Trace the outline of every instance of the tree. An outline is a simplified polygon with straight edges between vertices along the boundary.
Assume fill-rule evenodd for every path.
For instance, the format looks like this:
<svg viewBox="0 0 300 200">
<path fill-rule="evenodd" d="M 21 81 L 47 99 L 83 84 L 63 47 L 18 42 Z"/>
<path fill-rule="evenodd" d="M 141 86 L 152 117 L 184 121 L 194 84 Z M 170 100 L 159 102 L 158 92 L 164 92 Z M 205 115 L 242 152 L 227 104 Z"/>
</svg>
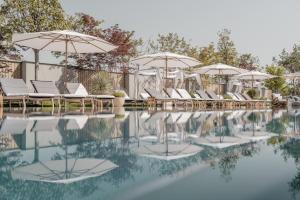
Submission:
<svg viewBox="0 0 300 200">
<path fill-rule="evenodd" d="M 275 92 L 279 92 L 283 94 L 286 94 L 288 91 L 288 87 L 285 80 L 283 76 L 285 73 L 285 68 L 281 66 L 272 66 L 272 65 L 266 67 L 266 72 L 272 75 L 277 76 L 277 77 L 266 80 L 265 81 L 265 86 L 271 90 Z"/>
<path fill-rule="evenodd" d="M 288 71 L 294 73 L 292 72 L 300 71 L 300 45 L 295 44 L 293 47 L 291 52 L 289 52 L 285 49 L 283 49 L 279 56 L 279 59 L 273 58 L 274 62 L 281 66 L 282 66 Z"/>
<path fill-rule="evenodd" d="M 153 40 L 149 41 L 149 44 L 146 50 L 149 53 L 166 52 L 170 52 L 184 55 L 192 57 L 198 59 L 199 55 L 199 53 L 198 49 L 190 44 L 184 37 L 180 37 L 177 33 L 170 33 L 163 35 L 164 34 L 159 34 L 156 40 Z"/>
<path fill-rule="evenodd" d="M 249 70 L 254 70 L 258 68 L 259 66 L 259 59 L 251 54 L 249 53 L 245 54 L 241 54 L 238 58 L 237 61 L 237 65 L 240 69 L 241 68 Z"/>
<path fill-rule="evenodd" d="M 95 19 L 93 17 L 83 13 L 78 13 L 69 19 L 72 28 L 76 31 L 97 37 L 103 38 L 105 40 L 117 46 L 117 49 L 108 53 L 99 53 L 83 55 L 75 55 L 71 56 L 76 60 L 77 64 L 83 67 L 92 69 L 105 70 L 120 69 L 124 71 L 130 58 L 138 55 L 138 46 L 142 44 L 142 39 L 134 39 L 134 31 L 130 31 L 122 30 L 119 25 L 115 25 L 105 29 L 101 28 L 103 21 Z"/>
<path fill-rule="evenodd" d="M 6 56 L 15 58 L 20 57 L 20 52 L 14 47 L 9 43 L 14 32 L 22 33 L 29 32 L 33 32 L 48 31 L 60 29 L 64 29 L 68 27 L 67 20 L 66 22 L 64 12 L 58 0 L 4 0 L 0 7 L 0 39 L 2 42 L 0 46 L 0 56 Z M 39 54 L 38 50 L 34 50 L 36 62 L 38 61 Z M 35 66 L 38 68 L 38 65 Z"/>
<path fill-rule="evenodd" d="M 204 47 L 200 48 L 199 56 L 199 60 L 201 61 L 203 66 L 219 63 L 220 62 L 220 58 L 219 54 L 216 50 L 213 43 L 211 43 L 206 47 Z"/>
<path fill-rule="evenodd" d="M 227 29 L 225 29 L 218 33 L 219 40 L 218 38 L 218 40 L 217 47 L 220 58 L 220 62 L 229 65 L 236 65 L 237 57 L 237 52 L 234 43 L 231 39 L 230 37 L 231 31 Z"/>
</svg>

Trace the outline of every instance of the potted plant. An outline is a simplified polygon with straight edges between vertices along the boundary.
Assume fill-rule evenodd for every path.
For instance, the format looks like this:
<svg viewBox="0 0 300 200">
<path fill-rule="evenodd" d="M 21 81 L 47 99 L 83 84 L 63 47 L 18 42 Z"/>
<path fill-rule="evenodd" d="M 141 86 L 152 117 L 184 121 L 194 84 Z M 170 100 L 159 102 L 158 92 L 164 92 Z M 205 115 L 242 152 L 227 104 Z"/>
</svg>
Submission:
<svg viewBox="0 0 300 200">
<path fill-rule="evenodd" d="M 113 95 L 115 98 L 113 101 L 114 106 L 117 107 L 123 107 L 125 102 L 125 94 L 123 92 L 119 91 L 115 91 L 113 94 Z"/>
</svg>

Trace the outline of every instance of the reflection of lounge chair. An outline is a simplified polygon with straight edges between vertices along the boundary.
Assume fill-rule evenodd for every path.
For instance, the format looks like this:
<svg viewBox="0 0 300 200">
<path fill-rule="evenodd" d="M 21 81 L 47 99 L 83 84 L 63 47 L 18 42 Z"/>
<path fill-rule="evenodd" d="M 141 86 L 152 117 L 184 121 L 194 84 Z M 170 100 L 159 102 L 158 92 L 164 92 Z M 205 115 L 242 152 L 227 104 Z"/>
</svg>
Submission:
<svg viewBox="0 0 300 200">
<path fill-rule="evenodd" d="M 27 126 L 28 128 L 29 122 L 28 120 L 24 118 L 10 117 L 5 117 L 2 121 L 0 127 L 0 134 L 21 134 L 25 133 Z"/>
<path fill-rule="evenodd" d="M 87 115 L 66 115 L 62 118 L 68 120 L 66 125 L 66 129 L 69 130 L 76 130 L 83 129 L 89 118 Z"/>
<path fill-rule="evenodd" d="M 31 129 L 31 131 L 52 131 L 56 129 L 58 124 L 59 119 L 58 117 L 50 116 L 45 116 L 41 117 L 41 116 L 39 117 L 30 117 L 29 120 L 34 121 L 34 123 Z"/>
</svg>

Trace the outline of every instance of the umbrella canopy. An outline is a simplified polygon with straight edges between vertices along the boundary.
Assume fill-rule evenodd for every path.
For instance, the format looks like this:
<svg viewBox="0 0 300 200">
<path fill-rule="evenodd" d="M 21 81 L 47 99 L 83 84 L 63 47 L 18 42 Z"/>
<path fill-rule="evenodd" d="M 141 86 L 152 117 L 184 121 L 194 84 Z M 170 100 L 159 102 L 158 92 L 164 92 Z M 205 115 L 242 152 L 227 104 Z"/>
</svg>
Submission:
<svg viewBox="0 0 300 200">
<path fill-rule="evenodd" d="M 167 80 L 168 76 L 168 72 L 167 74 L 169 68 L 178 68 L 182 69 L 192 67 L 201 64 L 199 61 L 193 58 L 186 56 L 168 52 L 162 52 L 160 53 L 144 55 L 133 59 L 130 62 L 134 64 L 140 65 L 143 67 L 140 69 L 147 68 L 161 68 L 165 69 L 165 77 Z"/>
<path fill-rule="evenodd" d="M 204 149 L 200 147 L 195 145 L 187 144 L 168 144 L 168 145 L 157 143 L 159 144 L 148 145 L 150 144 L 142 145 L 137 148 L 136 152 L 141 156 L 165 160 L 173 160 L 187 157 L 192 156 L 203 150 Z"/>
<path fill-rule="evenodd" d="M 202 67 L 196 71 L 196 72 L 200 74 L 213 75 L 220 75 L 218 76 L 225 75 L 235 75 L 247 72 L 247 70 L 235 67 L 220 63 L 216 64 L 215 64 L 207 66 Z M 219 79 L 219 89 L 218 93 L 220 96 L 220 76 Z"/>
<path fill-rule="evenodd" d="M 264 80 L 272 78 L 276 77 L 275 76 L 265 73 L 257 71 L 248 71 L 250 72 L 243 73 L 235 76 L 234 78 L 242 80 Z"/>
<path fill-rule="evenodd" d="M 66 52 L 66 49 L 70 53 L 103 53 L 108 52 L 115 49 L 116 46 L 100 38 L 71 31 L 65 30 L 60 31 L 39 32 L 29 33 L 19 33 L 13 34 L 12 41 L 16 44 L 28 47 L 39 50 L 51 51 L 62 52 Z"/>
<path fill-rule="evenodd" d="M 39 61 L 38 53 L 42 50 L 49 51 L 61 52 L 65 52 L 65 65 L 67 65 L 67 61 L 68 53 L 104 53 L 108 52 L 117 48 L 118 47 L 100 38 L 71 31 L 65 30 L 57 31 L 40 32 L 28 33 L 19 33 L 13 34 L 12 38 L 12 42 L 17 45 L 29 47 L 35 50 L 35 58 L 36 70 L 38 69 Z M 35 77 L 37 80 L 37 72 Z"/>
<path fill-rule="evenodd" d="M 214 64 L 207 66 L 202 67 L 199 69 L 194 72 L 196 72 L 200 74 L 213 75 L 235 75 L 247 72 L 247 70 L 239 68 L 224 64 L 220 63 L 216 64 Z"/>
<path fill-rule="evenodd" d="M 247 72 L 237 75 L 234 77 L 235 79 L 244 80 L 250 80 L 252 83 L 252 89 L 253 87 L 254 81 L 256 80 L 260 80 L 260 81 L 272 78 L 276 77 L 275 76 L 265 73 L 264 73 L 257 71 L 251 71 Z"/>
<path fill-rule="evenodd" d="M 16 168 L 11 172 L 13 179 L 17 179 L 26 180 L 46 182 L 53 183 L 59 183 L 66 184 L 75 182 L 79 181 L 93 177 L 97 177 L 102 175 L 112 170 L 118 166 L 108 160 L 84 158 L 85 159 L 52 160 L 44 162 L 40 162 L 33 164 Z"/>
<path fill-rule="evenodd" d="M 153 68 L 151 67 L 158 68 L 165 68 L 166 70 L 169 68 L 187 68 L 195 66 L 200 64 L 201 63 L 197 60 L 193 58 L 186 56 L 168 52 L 162 52 L 160 53 L 144 55 L 131 60 L 131 63 L 141 65 L 144 67 L 149 68 Z"/>
</svg>

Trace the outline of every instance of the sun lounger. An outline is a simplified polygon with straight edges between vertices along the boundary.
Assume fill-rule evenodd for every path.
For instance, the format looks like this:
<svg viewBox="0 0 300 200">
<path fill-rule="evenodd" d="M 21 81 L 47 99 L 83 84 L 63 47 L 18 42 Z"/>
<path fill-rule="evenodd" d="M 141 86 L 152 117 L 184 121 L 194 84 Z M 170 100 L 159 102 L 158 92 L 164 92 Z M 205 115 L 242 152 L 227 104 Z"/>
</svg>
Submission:
<svg viewBox="0 0 300 200">
<path fill-rule="evenodd" d="M 94 101 L 100 101 L 100 102 L 102 106 L 102 101 L 110 101 L 113 105 L 113 101 L 112 101 L 115 97 L 111 95 L 97 95 L 89 94 L 84 86 L 80 83 L 66 83 L 66 87 L 70 95 L 76 95 L 81 96 L 85 98 L 85 100 L 88 100 L 92 102 L 92 106 L 94 106 Z"/>
<path fill-rule="evenodd" d="M 49 91 L 40 92 L 34 93 L 30 93 L 23 79 L 13 79 L 4 78 L 0 79 L 1 88 L 4 95 L 4 100 L 8 100 L 10 104 L 11 100 L 22 100 L 24 108 L 25 106 L 26 108 L 26 101 L 29 100 L 35 101 L 39 100 L 42 101 L 46 100 L 50 100 L 52 101 L 52 105 L 54 108 L 54 101 L 55 99 L 59 100 L 59 97 Z"/>
<path fill-rule="evenodd" d="M 219 99 L 215 99 L 209 96 L 205 91 L 201 90 L 197 90 L 196 92 L 200 97 L 201 98 L 206 101 L 207 105 L 209 105 L 213 108 L 217 108 L 219 103 L 220 103 L 220 100 Z"/>
<path fill-rule="evenodd" d="M 179 103 L 183 103 L 184 106 L 190 105 L 193 106 L 193 100 L 189 98 L 185 98 L 180 95 L 174 88 L 167 88 L 163 90 L 167 93 L 166 94 L 171 98 L 174 99 L 176 104 L 179 102 Z"/>
<path fill-rule="evenodd" d="M 60 93 L 57 87 L 53 81 L 36 81 L 32 80 L 31 82 L 36 92 L 41 93 L 48 92 L 62 98 L 65 102 L 65 107 L 67 101 L 72 102 L 76 101 L 77 102 L 79 101 L 83 107 L 84 105 L 86 96 L 85 95 L 75 94 L 60 94 Z"/>
<path fill-rule="evenodd" d="M 199 97 L 201 96 L 197 96 L 193 95 L 196 97 L 192 97 L 186 89 L 177 89 L 177 91 L 183 98 L 192 100 L 195 106 L 203 108 L 207 107 L 206 106 L 206 104 L 204 100 Z"/>
<path fill-rule="evenodd" d="M 156 107 L 158 105 L 164 106 L 166 102 L 167 103 L 169 102 L 173 104 L 171 105 L 175 105 L 175 103 L 176 99 L 169 98 L 164 96 L 157 92 L 151 89 L 145 89 L 146 92 L 150 95 L 150 99 L 152 98 L 155 103 Z"/>
</svg>

